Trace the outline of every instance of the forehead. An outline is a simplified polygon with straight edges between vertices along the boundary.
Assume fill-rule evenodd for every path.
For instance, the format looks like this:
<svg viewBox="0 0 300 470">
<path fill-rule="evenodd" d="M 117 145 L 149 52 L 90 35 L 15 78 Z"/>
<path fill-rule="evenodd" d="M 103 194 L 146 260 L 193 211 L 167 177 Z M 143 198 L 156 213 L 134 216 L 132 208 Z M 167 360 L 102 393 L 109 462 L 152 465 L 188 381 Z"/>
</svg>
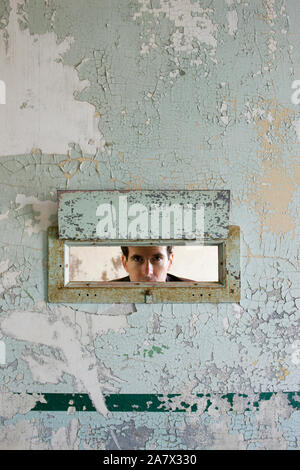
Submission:
<svg viewBox="0 0 300 470">
<path fill-rule="evenodd" d="M 150 257 L 154 255 L 159 254 L 166 256 L 167 256 L 167 247 L 165 246 L 129 246 L 129 256 L 138 255 L 145 257 Z"/>
</svg>

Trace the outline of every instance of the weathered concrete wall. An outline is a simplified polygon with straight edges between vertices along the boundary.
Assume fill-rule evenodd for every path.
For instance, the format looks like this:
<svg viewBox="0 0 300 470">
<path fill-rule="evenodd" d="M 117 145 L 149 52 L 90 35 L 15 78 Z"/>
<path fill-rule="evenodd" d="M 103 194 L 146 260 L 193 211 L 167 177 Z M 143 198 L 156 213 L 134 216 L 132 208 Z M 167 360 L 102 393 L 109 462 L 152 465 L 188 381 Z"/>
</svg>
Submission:
<svg viewBox="0 0 300 470">
<path fill-rule="evenodd" d="M 0 104 L 0 333 L 0 420 L 0 448 L 146 449 L 291 449 L 300 448 L 299 370 L 300 358 L 299 321 L 300 304 L 299 227 L 300 172 L 299 167 L 300 115 L 300 52 L 299 43 L 300 6 L 298 0 L 123 0 L 67 0 L 0 0 L 0 79 L 6 84 L 6 104 Z M 158 305 L 51 305 L 46 302 L 47 266 L 47 228 L 57 222 L 56 189 L 229 189 L 231 193 L 230 223 L 242 227 L 242 298 L 240 304 Z M 125 404 L 108 406 L 104 393 L 115 400 L 124 395 Z M 138 404 L 139 394 L 146 394 L 143 407 Z M 153 398 L 163 405 L 157 405 L 153 413 Z M 175 411 L 177 407 L 187 409 L 183 414 Z M 80 405 L 79 394 L 86 398 Z"/>
</svg>

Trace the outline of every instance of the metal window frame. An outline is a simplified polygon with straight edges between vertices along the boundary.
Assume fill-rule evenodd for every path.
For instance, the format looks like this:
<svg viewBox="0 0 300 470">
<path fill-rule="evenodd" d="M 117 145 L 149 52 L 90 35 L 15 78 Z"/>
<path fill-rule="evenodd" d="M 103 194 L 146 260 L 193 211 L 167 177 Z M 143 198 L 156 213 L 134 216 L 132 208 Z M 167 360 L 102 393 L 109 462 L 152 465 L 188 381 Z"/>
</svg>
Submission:
<svg viewBox="0 0 300 470">
<path fill-rule="evenodd" d="M 66 253 L 70 244 L 74 245 L 74 240 L 59 239 L 58 227 L 49 227 L 48 232 L 48 303 L 97 303 L 101 304 L 120 303 L 191 303 L 210 302 L 214 303 L 227 302 L 240 302 L 240 228 L 236 226 L 229 226 L 228 239 L 206 240 L 202 244 L 209 245 L 218 245 L 219 273 L 219 282 L 174 282 L 170 283 L 114 282 L 69 282 L 66 273 Z M 121 245 L 178 245 L 197 244 L 193 241 L 163 240 L 132 241 L 120 240 L 111 243 L 107 240 L 103 241 L 77 241 L 77 245 L 100 245 L 104 246 Z"/>
</svg>

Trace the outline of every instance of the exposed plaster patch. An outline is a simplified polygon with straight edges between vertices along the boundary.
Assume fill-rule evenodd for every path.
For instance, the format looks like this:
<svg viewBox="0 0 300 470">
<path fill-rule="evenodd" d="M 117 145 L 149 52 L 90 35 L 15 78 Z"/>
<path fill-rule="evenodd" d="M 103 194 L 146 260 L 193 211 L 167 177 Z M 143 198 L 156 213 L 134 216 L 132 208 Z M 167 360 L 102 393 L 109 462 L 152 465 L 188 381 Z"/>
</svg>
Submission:
<svg viewBox="0 0 300 470">
<path fill-rule="evenodd" d="M 1 108 L 0 119 L 0 127 L 2 131 L 2 137 L 0 141 L 0 155 L 22 154 L 30 152 L 34 146 L 42 149 L 44 153 L 65 153 L 68 142 L 73 141 L 79 143 L 86 153 L 95 153 L 98 148 L 103 149 L 103 138 L 98 131 L 98 119 L 94 114 L 94 108 L 89 104 L 74 99 L 74 92 L 82 90 L 88 82 L 79 80 L 76 70 L 62 64 L 62 56 L 72 43 L 74 39 L 69 37 L 59 44 L 56 40 L 56 36 L 53 32 L 42 35 L 31 35 L 28 29 L 20 30 L 17 20 L 17 2 L 13 1 L 11 14 L 7 29 L 10 39 L 7 52 L 4 45 L 0 42 L 1 72 L 1 77 L 7 84 L 7 104 Z"/>
<path fill-rule="evenodd" d="M 237 10 L 231 10 L 227 12 L 228 30 L 229 35 L 231 35 L 233 36 L 237 30 L 238 20 Z"/>
<path fill-rule="evenodd" d="M 289 206 L 299 183 L 299 171 L 297 172 L 296 167 L 293 175 L 288 174 L 287 168 L 283 166 L 282 157 L 286 143 L 288 129 L 292 127 L 292 117 L 295 113 L 290 109 L 280 105 L 275 99 L 269 100 L 260 99 L 256 104 L 251 106 L 247 103 L 248 110 L 247 115 L 249 120 L 254 120 L 256 129 L 262 145 L 262 150 L 258 151 L 258 155 L 262 160 L 262 172 L 260 176 L 251 178 L 247 173 L 250 188 L 248 192 L 248 199 L 254 203 L 254 207 L 259 216 L 260 226 L 260 234 L 264 231 L 271 231 L 277 234 L 291 232 L 293 237 L 296 226 L 296 221 L 289 210 Z"/>
<path fill-rule="evenodd" d="M 153 434 L 153 430 L 146 425 L 139 425 L 135 423 L 134 419 L 130 416 L 129 420 L 124 423 L 120 423 L 110 428 L 105 442 L 101 443 L 105 449 L 117 450 L 128 449 L 138 449 L 145 448 L 149 439 Z M 97 447 L 99 449 L 98 444 Z"/>
<path fill-rule="evenodd" d="M 260 14 L 260 19 L 272 26 L 274 25 L 274 22 L 277 16 L 275 9 L 275 0 L 264 0 L 263 3 L 264 6 L 266 11 L 265 14 Z"/>
<path fill-rule="evenodd" d="M 0 430 L 0 449 L 3 450 L 79 450 L 80 440 L 78 435 L 80 428 L 80 421 L 76 418 L 72 418 L 66 426 L 61 426 L 58 430 L 48 428 L 47 431 L 43 428 L 43 423 L 36 423 L 35 420 L 31 421 L 23 419 L 15 423 L 11 423 Z M 43 431 L 46 436 L 41 435 Z"/>
<path fill-rule="evenodd" d="M 277 445 L 282 449 L 287 448 L 287 444 L 280 426 L 280 421 L 285 418 L 289 418 L 293 412 L 291 407 L 287 406 L 286 397 L 265 394 L 260 394 L 257 402 L 253 401 L 255 397 L 239 394 L 229 394 L 217 397 L 208 395 L 194 401 L 198 404 L 202 400 L 206 406 L 206 410 L 200 405 L 199 409 L 185 418 L 179 432 L 182 441 L 189 449 L 194 448 L 207 448 L 211 450 L 225 449 L 247 449 L 253 444 L 259 442 L 262 448 L 267 449 L 275 449 Z M 210 421 L 203 419 L 204 413 L 210 416 Z M 251 413 L 252 405 L 256 410 L 255 414 Z M 272 402 L 271 410 L 269 409 Z"/>
<path fill-rule="evenodd" d="M 285 406 L 284 402 L 284 398 L 280 395 L 276 396 L 273 394 L 270 400 L 261 402 L 259 408 L 259 412 L 256 419 L 258 426 L 260 430 L 260 434 L 264 439 L 264 447 L 271 450 L 275 450 L 280 449 L 282 450 L 287 449 L 287 443 L 283 435 L 283 431 L 279 429 L 278 423 L 285 418 L 289 418 L 292 412 L 290 408 Z M 268 433 L 264 432 L 264 429 L 268 429 Z"/>
<path fill-rule="evenodd" d="M 275 99 L 268 100 L 260 99 L 254 104 L 246 103 L 248 110 L 246 114 L 248 122 L 253 121 L 255 122 L 255 128 L 261 141 L 263 149 L 259 154 L 262 157 L 273 158 L 280 155 L 283 150 L 286 140 L 287 127 L 292 127 L 292 118 L 294 115 L 294 110 L 283 106 Z"/>
<path fill-rule="evenodd" d="M 99 172 L 98 161 L 94 158 L 88 157 L 84 157 L 81 147 L 77 144 L 73 143 L 69 143 L 70 150 L 68 152 L 68 158 L 60 162 L 58 166 L 62 171 L 66 179 L 70 179 L 74 177 L 78 172 L 82 170 L 85 162 L 90 163 L 94 165 L 97 172 Z"/>
<path fill-rule="evenodd" d="M 208 449 L 213 450 L 246 450 L 248 446 L 247 441 L 246 443 L 242 432 L 229 432 L 231 420 L 228 416 L 223 417 L 225 418 L 217 422 L 213 427 L 213 434 L 214 438 L 212 446 Z"/>
<path fill-rule="evenodd" d="M 0 214 L 0 221 L 4 220 L 8 218 L 8 215 L 10 211 L 8 210 L 7 209 L 6 213 Z"/>
<path fill-rule="evenodd" d="M 20 271 L 17 271 L 13 269 L 9 269 L 11 268 L 9 259 L 5 260 L 0 263 L 0 295 L 4 292 L 8 290 L 17 285 L 17 279 L 20 274 Z"/>
<path fill-rule="evenodd" d="M 258 214 L 262 231 L 271 231 L 276 234 L 292 232 L 294 238 L 294 233 L 296 226 L 296 220 L 290 213 L 289 206 L 297 186 L 297 180 L 288 174 L 286 169 L 279 166 L 279 164 L 274 164 L 269 161 L 263 161 L 263 171 L 261 176 L 254 181 L 252 190 L 248 192 L 249 201 L 254 202 L 254 207 Z"/>
<path fill-rule="evenodd" d="M 2 288 L 0 288 L 0 293 L 2 290 L 7 290 L 16 285 L 16 280 L 20 273 L 19 271 L 6 271 L 2 276 Z"/>
<path fill-rule="evenodd" d="M 228 110 L 228 106 L 226 102 L 224 102 L 226 101 L 222 102 L 221 109 L 220 121 L 222 121 L 224 125 L 227 125 L 229 122 Z"/>
<path fill-rule="evenodd" d="M 5 260 L 0 262 L 0 274 L 1 274 L 6 271 L 8 270 L 9 266 L 9 259 Z"/>
<path fill-rule="evenodd" d="M 159 48 L 155 41 L 155 36 L 156 35 L 152 34 L 149 39 L 149 44 L 147 44 L 143 43 L 141 47 L 141 54 L 149 54 L 150 50 L 150 48 L 155 49 Z"/>
<path fill-rule="evenodd" d="M 59 428 L 56 432 L 53 433 L 51 440 L 51 448 L 57 450 L 79 450 L 80 440 L 78 434 L 80 427 L 80 422 L 78 418 L 73 418 L 67 426 Z"/>
<path fill-rule="evenodd" d="M 297 137 L 297 138 L 300 142 L 300 119 L 292 121 L 293 126 L 294 126 Z"/>
<path fill-rule="evenodd" d="M 277 41 L 272 37 L 270 37 L 268 41 L 268 46 L 269 50 L 272 55 L 273 60 L 275 60 L 275 52 L 277 49 Z"/>
<path fill-rule="evenodd" d="M 43 396 L 36 393 L 30 394 L 25 393 L 17 394 L 11 392 L 4 387 L 0 390 L 0 416 L 5 419 L 9 419 L 18 414 L 25 414 L 35 407 L 36 403 L 39 402 L 45 403 Z"/>
<path fill-rule="evenodd" d="M 200 421 L 197 417 L 191 416 L 189 419 L 184 421 L 180 428 L 178 433 L 180 437 L 181 443 L 189 449 L 201 448 L 203 449 L 211 447 L 214 441 L 214 436 L 210 425 Z"/>
<path fill-rule="evenodd" d="M 39 434 L 39 430 L 34 424 L 27 420 L 24 419 L 15 423 L 11 423 L 1 429 L 0 430 L 0 450 L 25 450 L 34 449 L 45 450 L 49 449 L 49 444 L 40 439 Z"/>
<path fill-rule="evenodd" d="M 34 196 L 26 196 L 23 194 L 18 194 L 15 201 L 19 206 L 16 210 L 18 211 L 22 209 L 27 205 L 31 205 L 34 212 L 38 214 L 33 216 L 33 219 L 30 220 L 26 220 L 25 224 L 26 228 L 26 232 L 31 236 L 34 232 L 36 234 L 42 231 L 46 231 L 53 222 L 51 222 L 51 217 L 57 214 L 57 203 L 49 200 L 41 201 Z"/>
<path fill-rule="evenodd" d="M 285 368 L 286 367 L 281 367 L 280 371 L 278 375 L 278 379 L 281 380 L 285 380 L 286 376 L 290 374 L 290 371 Z"/>
<path fill-rule="evenodd" d="M 141 18 L 145 14 L 153 15 L 156 19 L 163 15 L 170 19 L 175 24 L 175 32 L 170 36 L 171 46 L 177 52 L 185 52 L 190 53 L 195 51 L 194 42 L 196 41 L 198 45 L 205 44 L 212 48 L 211 54 L 213 54 L 217 46 L 217 41 L 214 35 L 217 30 L 217 25 L 214 25 L 209 15 L 214 11 L 208 8 L 206 9 L 201 8 L 197 3 L 187 2 L 184 0 L 171 0 L 167 2 L 161 0 L 159 8 L 152 8 L 150 0 L 139 0 L 141 7 L 139 11 L 134 14 L 133 19 Z M 153 40 L 150 38 L 148 46 L 152 48 Z M 143 48 L 145 51 L 145 42 Z M 216 60 L 212 58 L 213 62 Z"/>
<path fill-rule="evenodd" d="M 118 377 L 113 377 L 109 371 L 96 357 L 93 343 L 97 335 L 111 329 L 118 331 L 127 326 L 126 317 L 119 317 L 113 316 L 107 317 L 87 314 L 79 311 L 75 312 L 69 307 L 54 307 L 51 312 L 47 311 L 40 312 L 10 311 L 0 320 L 1 330 L 6 335 L 21 340 L 47 346 L 58 350 L 63 356 L 62 361 L 42 354 L 35 358 L 30 352 L 24 354 L 23 359 L 28 363 L 34 379 L 42 383 L 52 382 L 57 383 L 64 372 L 71 375 L 76 379 L 78 390 L 88 392 L 98 412 L 106 416 L 108 412 L 105 403 L 102 393 L 103 389 L 114 391 L 114 386 L 108 384 L 110 380 L 119 382 Z"/>
</svg>

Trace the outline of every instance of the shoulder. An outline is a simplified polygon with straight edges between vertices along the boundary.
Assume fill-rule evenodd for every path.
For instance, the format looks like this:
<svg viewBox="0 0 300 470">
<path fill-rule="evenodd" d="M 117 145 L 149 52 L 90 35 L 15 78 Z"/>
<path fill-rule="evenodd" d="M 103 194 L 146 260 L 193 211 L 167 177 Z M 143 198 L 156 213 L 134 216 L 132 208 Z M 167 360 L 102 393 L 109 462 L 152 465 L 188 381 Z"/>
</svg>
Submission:
<svg viewBox="0 0 300 470">
<path fill-rule="evenodd" d="M 193 282 L 193 280 L 181 277 L 179 277 L 169 273 L 167 273 L 166 283 L 167 282 Z"/>
<path fill-rule="evenodd" d="M 130 282 L 130 280 L 129 276 L 127 276 L 120 278 L 111 280 L 108 282 Z"/>
</svg>

